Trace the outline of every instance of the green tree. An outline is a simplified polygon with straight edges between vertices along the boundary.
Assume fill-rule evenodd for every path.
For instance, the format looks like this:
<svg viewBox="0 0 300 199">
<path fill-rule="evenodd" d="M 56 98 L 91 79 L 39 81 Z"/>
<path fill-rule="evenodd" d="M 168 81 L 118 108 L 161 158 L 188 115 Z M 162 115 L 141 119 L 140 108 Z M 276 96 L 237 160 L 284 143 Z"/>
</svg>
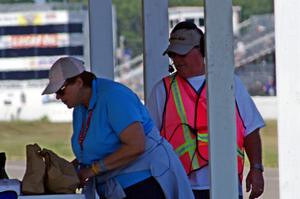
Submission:
<svg viewBox="0 0 300 199">
<path fill-rule="evenodd" d="M 241 19 L 242 21 L 248 18 L 252 15 L 262 14 L 269 13 L 273 13 L 274 11 L 274 7 L 273 0 L 250 0 L 252 1 L 246 0 L 233 0 L 233 5 L 237 5 L 241 6 Z"/>
<path fill-rule="evenodd" d="M 125 38 L 125 48 L 128 48 L 132 50 L 133 56 L 135 56 L 141 53 L 142 51 L 142 9 L 141 5 L 142 1 L 140 0 L 112 0 L 112 1 L 116 8 L 117 20 L 117 31 L 118 31 L 117 35 L 119 36 L 123 35 Z"/>
<path fill-rule="evenodd" d="M 202 6 L 204 5 L 204 1 L 202 0 L 169 0 L 169 5 L 170 7 L 175 6 Z"/>
</svg>

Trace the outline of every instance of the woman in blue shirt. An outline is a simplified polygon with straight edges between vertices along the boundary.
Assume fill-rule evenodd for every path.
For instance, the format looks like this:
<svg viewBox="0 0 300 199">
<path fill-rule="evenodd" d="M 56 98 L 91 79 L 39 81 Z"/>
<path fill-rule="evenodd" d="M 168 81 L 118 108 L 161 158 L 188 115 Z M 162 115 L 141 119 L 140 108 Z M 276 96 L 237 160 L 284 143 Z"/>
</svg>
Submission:
<svg viewBox="0 0 300 199">
<path fill-rule="evenodd" d="M 84 190 L 87 198 L 91 198 L 95 187 L 101 198 L 126 198 L 130 199 L 141 198 L 145 199 L 149 198 L 168 198 L 172 199 L 181 198 L 193 198 L 193 196 L 188 180 L 178 159 L 171 146 L 160 136 L 151 119 L 148 112 L 139 99 L 130 89 L 123 85 L 113 81 L 100 78 L 96 78 L 94 74 L 85 70 L 82 62 L 76 58 L 70 57 L 64 57 L 56 61 L 51 68 L 49 72 L 49 83 L 43 93 L 48 94 L 55 93 L 57 99 L 59 99 L 70 108 L 74 108 L 73 115 L 73 125 L 72 148 L 76 158 L 73 162 L 75 165 L 79 165 L 78 170 L 81 186 L 85 186 Z"/>
</svg>

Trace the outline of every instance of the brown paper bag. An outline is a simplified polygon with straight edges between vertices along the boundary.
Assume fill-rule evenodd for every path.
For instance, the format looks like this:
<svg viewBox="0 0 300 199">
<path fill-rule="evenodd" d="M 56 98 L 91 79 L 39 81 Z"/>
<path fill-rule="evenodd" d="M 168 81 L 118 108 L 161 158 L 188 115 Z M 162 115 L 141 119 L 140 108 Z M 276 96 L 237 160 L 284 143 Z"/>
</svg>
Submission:
<svg viewBox="0 0 300 199">
<path fill-rule="evenodd" d="M 51 150 L 43 149 L 44 150 L 40 153 L 44 156 L 45 160 L 46 168 L 46 176 L 45 181 L 46 191 L 49 193 L 59 193 L 70 194 L 75 193 L 77 186 L 78 188 L 79 182 L 80 182 L 73 164 L 62 158 L 58 156 L 53 152 Z"/>
<path fill-rule="evenodd" d="M 25 173 L 22 182 L 22 193 L 25 194 L 43 194 L 45 191 L 44 185 L 45 169 L 45 164 L 43 158 L 40 154 L 41 148 L 36 144 L 32 145 L 27 145 L 26 148 L 26 158 L 27 162 L 26 163 L 27 165 Z"/>
</svg>

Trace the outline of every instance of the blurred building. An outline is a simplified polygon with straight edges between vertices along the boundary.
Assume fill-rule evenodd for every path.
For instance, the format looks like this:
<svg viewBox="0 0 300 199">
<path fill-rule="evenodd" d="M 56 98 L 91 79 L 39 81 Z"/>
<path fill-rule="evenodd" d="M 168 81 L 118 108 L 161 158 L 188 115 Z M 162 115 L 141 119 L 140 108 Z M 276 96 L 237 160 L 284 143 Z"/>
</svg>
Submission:
<svg viewBox="0 0 300 199">
<path fill-rule="evenodd" d="M 194 7 L 187 7 L 181 6 L 179 7 L 170 7 L 168 11 L 169 13 L 169 30 L 171 30 L 178 22 L 185 21 L 190 21 L 194 23 L 198 26 L 203 30 L 204 30 L 204 8 L 202 7 L 198 7 L 192 6 Z M 233 6 L 232 10 L 232 14 L 233 30 L 234 34 L 238 34 L 240 19 L 240 14 L 241 8 L 238 6 Z"/>
<path fill-rule="evenodd" d="M 85 32 L 87 29 L 87 10 L 80 4 L 39 4 L 1 4 L 0 9 L 0 105 L 2 112 L 0 120 L 11 120 L 26 119 L 30 120 L 46 118 L 53 121 L 58 120 L 62 121 L 71 119 L 71 115 L 70 111 L 66 111 L 65 107 L 55 99 L 55 95 L 45 96 L 40 95 L 47 82 L 48 74 L 51 64 L 60 57 L 70 55 L 83 59 L 85 55 L 85 47 L 86 43 Z"/>
</svg>

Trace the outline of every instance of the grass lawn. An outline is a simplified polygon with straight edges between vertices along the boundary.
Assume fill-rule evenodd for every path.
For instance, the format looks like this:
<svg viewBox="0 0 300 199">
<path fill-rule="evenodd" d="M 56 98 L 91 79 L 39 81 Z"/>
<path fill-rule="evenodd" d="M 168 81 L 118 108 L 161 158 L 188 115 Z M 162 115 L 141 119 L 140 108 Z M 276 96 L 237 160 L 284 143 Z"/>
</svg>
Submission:
<svg viewBox="0 0 300 199">
<path fill-rule="evenodd" d="M 277 121 L 273 120 L 268 120 L 270 121 L 266 121 L 266 127 L 262 129 L 261 130 L 262 141 L 263 147 L 263 160 L 266 167 L 278 167 L 278 151 L 277 132 Z"/>
<path fill-rule="evenodd" d="M 0 122 L 0 137 L 1 135 L 0 144 L 0 151 L 4 151 L 8 160 L 14 160 L 25 159 L 26 148 L 25 148 L 27 144 L 31 144 L 35 143 L 39 144 L 42 148 L 46 148 L 52 150 L 68 160 L 72 160 L 73 157 L 70 145 L 70 140 L 72 129 L 71 123 L 52 123 L 46 122 L 39 121 L 35 122 Z"/>
<path fill-rule="evenodd" d="M 0 122 L 0 151 L 4 151 L 6 153 L 7 159 L 12 160 L 19 160 L 25 159 L 25 146 L 28 144 L 38 143 L 42 148 L 47 148 L 54 151 L 59 155 L 69 160 L 73 160 L 73 157 L 70 145 L 70 139 L 72 131 L 72 127 L 70 123 L 52 123 L 46 122 L 39 121 L 35 122 Z M 261 131 L 263 146 L 263 155 L 264 163 L 265 167 L 278 167 L 277 156 L 277 122 L 269 120 L 270 121 L 266 121 L 266 127 L 263 129 Z"/>
</svg>

